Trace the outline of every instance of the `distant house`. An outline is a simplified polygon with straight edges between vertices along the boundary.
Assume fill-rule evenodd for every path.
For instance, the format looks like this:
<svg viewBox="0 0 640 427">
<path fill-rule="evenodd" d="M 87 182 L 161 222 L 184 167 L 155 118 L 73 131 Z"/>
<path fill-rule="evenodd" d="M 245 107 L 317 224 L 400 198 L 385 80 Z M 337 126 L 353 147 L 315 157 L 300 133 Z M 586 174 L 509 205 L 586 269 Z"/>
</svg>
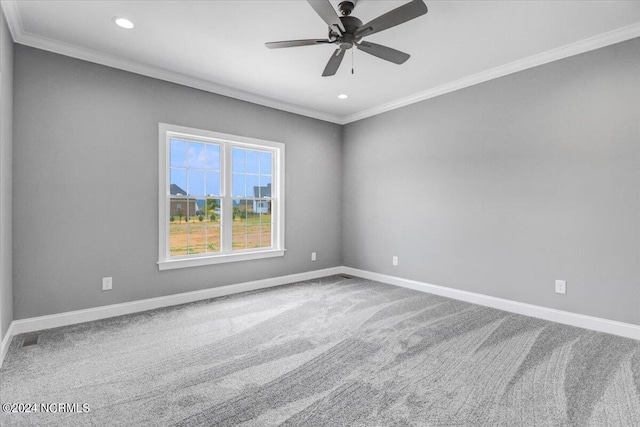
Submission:
<svg viewBox="0 0 640 427">
<path fill-rule="evenodd" d="M 253 211 L 257 213 L 267 214 L 271 213 L 270 210 L 270 202 L 266 201 L 258 200 L 253 200 Z M 271 183 L 266 186 L 254 186 L 254 197 L 259 198 L 271 197 Z"/>
<path fill-rule="evenodd" d="M 195 199 L 188 199 L 186 191 L 177 185 L 175 184 L 171 184 L 170 189 L 170 196 L 185 196 L 183 197 L 172 197 L 170 203 L 170 216 L 174 216 L 176 217 L 181 216 L 185 217 L 198 215 L 200 210 L 198 207 Z"/>
<path fill-rule="evenodd" d="M 234 208 L 236 208 L 240 211 L 245 212 L 252 213 L 254 212 L 253 208 L 254 206 L 251 200 L 241 199 L 233 201 Z"/>
</svg>

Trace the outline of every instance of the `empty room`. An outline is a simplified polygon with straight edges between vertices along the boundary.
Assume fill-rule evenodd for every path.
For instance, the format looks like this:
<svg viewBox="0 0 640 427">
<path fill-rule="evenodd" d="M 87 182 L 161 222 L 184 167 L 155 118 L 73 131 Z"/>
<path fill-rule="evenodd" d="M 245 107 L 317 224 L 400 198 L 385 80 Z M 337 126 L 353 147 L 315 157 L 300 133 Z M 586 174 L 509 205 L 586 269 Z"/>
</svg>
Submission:
<svg viewBox="0 0 640 427">
<path fill-rule="evenodd" d="M 640 1 L 208 0 L 0 0 L 0 426 L 640 426 Z"/>
</svg>

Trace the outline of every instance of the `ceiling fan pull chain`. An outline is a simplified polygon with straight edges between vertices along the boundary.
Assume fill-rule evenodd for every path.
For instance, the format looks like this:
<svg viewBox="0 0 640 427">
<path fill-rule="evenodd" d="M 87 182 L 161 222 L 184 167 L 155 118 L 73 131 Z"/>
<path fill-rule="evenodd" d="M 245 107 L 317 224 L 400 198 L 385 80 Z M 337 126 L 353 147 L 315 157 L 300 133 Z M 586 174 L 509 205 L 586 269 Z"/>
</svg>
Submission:
<svg viewBox="0 0 640 427">
<path fill-rule="evenodd" d="M 352 49 L 352 69 L 351 71 L 353 76 L 354 72 L 354 49 Z"/>
</svg>

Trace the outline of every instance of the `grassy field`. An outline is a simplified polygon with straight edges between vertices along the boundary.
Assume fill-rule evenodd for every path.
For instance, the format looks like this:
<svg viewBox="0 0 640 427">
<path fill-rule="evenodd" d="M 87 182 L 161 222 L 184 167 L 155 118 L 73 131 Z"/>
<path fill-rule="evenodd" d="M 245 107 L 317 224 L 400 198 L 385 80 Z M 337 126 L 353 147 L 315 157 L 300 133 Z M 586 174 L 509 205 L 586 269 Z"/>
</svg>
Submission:
<svg viewBox="0 0 640 427">
<path fill-rule="evenodd" d="M 170 256 L 208 253 L 220 252 L 220 223 L 219 218 L 214 221 L 205 218 L 202 222 L 196 217 L 192 217 L 188 222 L 183 218 L 170 223 Z M 234 219 L 232 230 L 232 250 L 241 250 L 271 246 L 271 215 L 256 215 L 248 218 Z"/>
</svg>

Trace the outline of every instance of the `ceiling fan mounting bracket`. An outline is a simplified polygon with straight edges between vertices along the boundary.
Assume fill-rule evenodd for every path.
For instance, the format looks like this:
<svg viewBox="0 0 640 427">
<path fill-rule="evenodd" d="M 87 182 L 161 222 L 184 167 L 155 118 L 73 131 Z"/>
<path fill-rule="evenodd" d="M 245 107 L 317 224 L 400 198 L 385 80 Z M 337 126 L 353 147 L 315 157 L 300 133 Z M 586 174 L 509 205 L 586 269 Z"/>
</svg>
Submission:
<svg viewBox="0 0 640 427">
<path fill-rule="evenodd" d="M 349 16 L 353 11 L 355 7 L 355 2 L 346 0 L 339 3 L 338 7 L 340 11 L 343 16 Z"/>
</svg>

